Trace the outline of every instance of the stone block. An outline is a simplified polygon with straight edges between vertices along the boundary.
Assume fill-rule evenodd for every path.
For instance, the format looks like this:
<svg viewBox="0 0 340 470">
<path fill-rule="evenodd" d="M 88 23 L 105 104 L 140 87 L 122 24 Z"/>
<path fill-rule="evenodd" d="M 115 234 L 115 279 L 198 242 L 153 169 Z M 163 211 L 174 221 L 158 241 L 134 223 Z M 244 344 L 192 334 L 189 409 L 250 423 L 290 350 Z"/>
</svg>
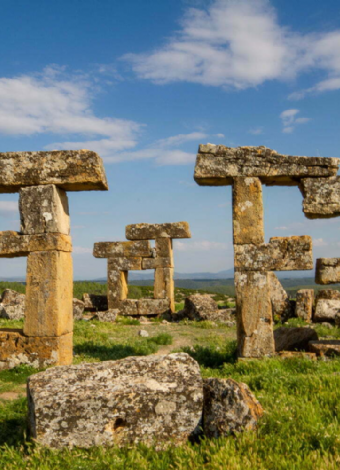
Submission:
<svg viewBox="0 0 340 470">
<path fill-rule="evenodd" d="M 128 257 L 150 257 L 152 253 L 151 247 L 149 241 L 145 240 L 139 240 L 141 241 L 117 242 L 99 242 L 94 244 L 93 256 L 97 258 L 104 258 L 115 257 L 119 258 Z"/>
<path fill-rule="evenodd" d="M 25 294 L 21 294 L 13 290 L 9 289 L 5 289 L 2 295 L 0 306 L 0 318 L 15 320 L 23 319 L 25 314 Z"/>
<path fill-rule="evenodd" d="M 36 368 L 43 368 L 55 365 L 68 365 L 72 363 L 73 357 L 73 334 L 71 333 L 57 337 L 29 337 L 24 335 L 22 330 L 14 329 L 0 329 L 0 369 L 10 369 L 23 364 L 29 365 Z"/>
<path fill-rule="evenodd" d="M 110 310 L 104 311 L 100 311 L 97 313 L 97 317 L 99 321 L 104 322 L 108 322 L 113 323 L 116 321 L 117 317 L 120 313 L 119 309 L 112 309 Z"/>
<path fill-rule="evenodd" d="M 18 192 L 22 187 L 43 185 L 50 184 L 56 185 L 67 191 L 100 190 L 107 190 L 108 186 L 102 160 L 95 152 L 88 150 L 64 150 L 60 151 L 22 152 L 16 152 L 0 153 L 0 193 L 9 193 Z"/>
<path fill-rule="evenodd" d="M 152 224 L 143 223 L 139 224 L 134 224 L 126 226 L 126 238 L 129 240 L 150 240 L 160 238 L 169 238 L 173 239 L 182 238 L 191 238 L 191 234 L 188 222 L 176 222 L 174 223 Z"/>
<path fill-rule="evenodd" d="M 320 299 L 331 300 L 340 300 L 340 291 L 332 289 L 325 289 L 318 291 L 316 295 L 316 301 L 317 303 Z"/>
<path fill-rule="evenodd" d="M 8 258 L 29 256 L 27 255 L 31 252 L 44 251 L 53 251 L 55 250 L 68 252 L 72 252 L 72 246 L 71 237 L 67 235 L 51 233 L 35 235 L 21 235 L 20 233 L 12 231 L 5 231 L 0 233 L 0 258 Z"/>
<path fill-rule="evenodd" d="M 314 318 L 313 318 L 315 322 L 327 322 L 329 321 L 334 322 L 338 314 L 340 314 L 340 299 L 326 299 L 318 298 L 316 302 L 315 312 L 314 313 Z"/>
<path fill-rule="evenodd" d="M 172 239 L 170 238 L 156 238 L 155 241 L 155 247 L 156 257 L 165 258 L 170 258 L 173 264 L 173 254 Z"/>
<path fill-rule="evenodd" d="M 249 177 L 245 178 L 239 177 L 234 178 L 233 191 L 233 234 L 234 244 L 252 244 L 259 245 L 264 243 L 263 203 L 262 196 L 262 185 L 259 178 L 253 178 Z"/>
<path fill-rule="evenodd" d="M 318 340 L 317 332 L 313 329 L 308 327 L 295 327 L 293 328 L 281 327 L 274 330 L 275 350 L 276 352 L 285 351 L 294 351 L 301 350 L 308 351 L 308 345 L 310 341 L 314 340 Z"/>
<path fill-rule="evenodd" d="M 85 310 L 85 305 L 83 301 L 76 298 L 73 298 L 73 304 L 72 302 L 73 308 L 73 319 L 76 320 L 80 320 L 83 318 L 84 308 Z"/>
<path fill-rule="evenodd" d="M 333 176 L 335 177 L 323 178 L 307 178 L 301 180 L 300 188 L 304 197 L 303 204 L 303 211 L 308 219 L 336 217 L 340 215 L 340 176 Z"/>
<path fill-rule="evenodd" d="M 138 314 L 143 316 L 154 315 L 160 315 L 166 313 L 168 313 L 170 308 L 170 300 L 166 299 L 139 299 L 138 302 Z"/>
<path fill-rule="evenodd" d="M 276 275 L 271 271 L 268 275 L 270 281 L 271 303 L 272 303 L 273 317 L 278 316 L 282 320 L 289 319 L 292 315 L 292 308 L 289 296 L 283 287 Z"/>
<path fill-rule="evenodd" d="M 92 363 L 84 363 L 70 367 L 54 368 L 29 376 L 27 388 L 29 409 L 29 426 L 32 437 L 41 445 L 58 448 L 62 447 L 127 446 L 142 444 L 150 446 L 156 445 L 156 450 L 167 446 L 184 444 L 197 429 L 202 415 L 203 397 L 203 386 L 198 363 L 185 353 L 166 355 L 152 355 L 144 357 L 129 357 L 121 360 Z"/>
<path fill-rule="evenodd" d="M 84 293 L 83 296 L 83 301 L 85 305 L 85 310 L 90 311 L 106 311 L 108 308 L 108 300 L 107 295 L 93 294 Z"/>
<path fill-rule="evenodd" d="M 161 268 L 172 268 L 174 267 L 173 260 L 170 258 L 162 258 L 159 257 L 155 258 L 144 258 L 142 261 L 142 270 Z"/>
<path fill-rule="evenodd" d="M 256 245 L 251 244 L 247 245 L 234 245 L 235 266 L 235 270 L 240 271 L 271 271 L 302 270 L 308 270 L 313 268 L 312 243 L 311 237 L 307 236 L 294 236 L 290 237 L 275 237 L 271 238 L 268 244 Z"/>
<path fill-rule="evenodd" d="M 326 339 L 328 340 L 310 341 L 309 344 L 309 350 L 317 354 L 317 356 L 339 356 L 340 354 L 340 341 L 338 340 L 332 340 Z"/>
<path fill-rule="evenodd" d="M 339 159 L 335 158 L 311 157 L 289 156 L 280 154 L 275 151 L 265 147 L 245 147 L 231 148 L 220 145 L 216 146 L 209 144 L 200 146 L 196 161 L 194 179 L 199 185 L 218 186 L 232 184 L 235 177 L 259 177 L 263 183 L 270 185 L 297 185 L 302 178 L 315 177 L 325 177 L 336 176 L 339 164 Z"/>
<path fill-rule="evenodd" d="M 314 301 L 314 289 L 302 289 L 296 292 L 296 304 L 295 313 L 297 317 L 307 322 L 311 322 L 312 321 Z"/>
<path fill-rule="evenodd" d="M 108 285 L 108 309 L 113 309 L 117 307 L 117 303 L 127 298 L 128 290 L 128 273 L 125 271 L 121 271 L 116 269 L 112 269 L 111 263 L 112 259 L 108 259 L 108 275 L 107 279 Z"/>
<path fill-rule="evenodd" d="M 109 269 L 125 271 L 136 270 L 141 270 L 142 268 L 142 258 L 140 257 L 132 257 L 128 258 L 122 257 L 114 257 L 108 259 L 108 264 L 110 267 Z"/>
<path fill-rule="evenodd" d="M 118 304 L 114 304 L 119 306 L 111 309 L 109 306 L 110 311 L 111 310 L 116 310 L 116 308 L 119 308 L 119 314 L 123 316 L 135 316 L 139 315 L 138 303 L 139 301 L 135 299 L 124 299 L 126 300 L 121 300 Z"/>
<path fill-rule="evenodd" d="M 270 280 L 269 273 L 251 272 L 235 272 L 235 282 L 237 313 L 237 323 L 238 355 L 241 357 L 255 357 L 270 356 L 274 354 L 273 319 L 272 310 Z"/>
<path fill-rule="evenodd" d="M 69 208 L 67 195 L 65 191 L 53 185 L 42 185 L 22 188 L 19 193 L 19 207 L 21 223 L 21 232 L 25 234 L 62 233 L 68 235 L 70 231 Z"/>
<path fill-rule="evenodd" d="M 174 283 L 173 279 L 174 269 L 172 268 L 156 268 L 155 271 L 154 294 L 155 299 L 170 299 L 170 307 L 172 311 L 175 311 L 174 292 Z"/>
<path fill-rule="evenodd" d="M 54 337 L 64 335 L 73 331 L 73 309 L 72 305 L 73 291 L 73 270 L 71 253 L 55 251 L 37 252 L 29 254 L 27 263 L 26 290 L 26 305 L 24 329 L 24 334 L 29 336 Z"/>
<path fill-rule="evenodd" d="M 316 264 L 315 281 L 317 284 L 324 285 L 331 284 L 340 282 L 340 258 L 320 258 L 316 260 Z"/>
</svg>

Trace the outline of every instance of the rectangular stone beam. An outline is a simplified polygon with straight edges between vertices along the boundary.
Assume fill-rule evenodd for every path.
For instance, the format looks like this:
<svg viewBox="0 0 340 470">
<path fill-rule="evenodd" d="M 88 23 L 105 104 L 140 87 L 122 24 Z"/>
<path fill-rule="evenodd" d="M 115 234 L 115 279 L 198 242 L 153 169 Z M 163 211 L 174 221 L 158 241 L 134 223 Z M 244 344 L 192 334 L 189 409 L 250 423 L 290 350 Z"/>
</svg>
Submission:
<svg viewBox="0 0 340 470">
<path fill-rule="evenodd" d="M 315 281 L 317 284 L 324 285 L 332 284 L 340 282 L 340 258 L 321 258 L 316 260 L 316 266 Z"/>
<path fill-rule="evenodd" d="M 206 145 L 200 145 L 196 162 L 194 178 L 199 185 L 216 186 L 231 185 L 234 177 L 259 177 L 264 184 L 271 185 L 297 185 L 302 178 L 315 177 L 323 177 L 336 176 L 340 160 L 336 158 L 290 156 L 279 154 L 275 151 L 262 146 L 258 147 L 244 147 L 232 148 L 208 144 Z"/>
<path fill-rule="evenodd" d="M 108 186 L 102 160 L 95 152 L 88 150 L 63 150 L 59 151 L 19 152 L 0 153 L 0 193 L 9 193 L 18 192 L 21 187 L 53 184 L 67 191 L 107 190 Z"/>
<path fill-rule="evenodd" d="M 145 240 L 140 241 L 118 242 L 99 242 L 94 244 L 93 256 L 97 258 L 124 257 L 152 257 L 152 252 L 151 247 L 149 241 Z"/>
<path fill-rule="evenodd" d="M 277 271 L 300 270 L 306 270 L 313 269 L 312 240 L 310 236 L 295 236 L 291 237 L 275 237 L 271 238 L 268 244 L 256 245 L 251 244 L 245 245 L 234 245 L 234 253 L 235 259 L 234 263 L 236 271 Z"/>
<path fill-rule="evenodd" d="M 336 176 L 337 177 L 323 178 L 306 178 L 301 180 L 300 189 L 304 197 L 303 204 L 303 211 L 308 219 L 322 218 L 328 218 L 340 216 L 340 177 Z"/>
<path fill-rule="evenodd" d="M 126 238 L 129 240 L 150 240 L 160 238 L 168 238 L 172 239 L 181 238 L 191 238 L 191 235 L 189 225 L 187 222 L 177 222 L 175 223 L 151 224 L 142 223 L 140 224 L 134 224 L 126 226 Z"/>
<path fill-rule="evenodd" d="M 49 233 L 34 235 L 21 235 L 20 233 L 12 231 L 0 232 L 0 258 L 8 258 L 28 256 L 30 252 L 47 251 L 51 251 L 56 250 L 66 252 L 71 252 L 72 248 L 71 237 L 67 235 L 55 233 Z"/>
</svg>

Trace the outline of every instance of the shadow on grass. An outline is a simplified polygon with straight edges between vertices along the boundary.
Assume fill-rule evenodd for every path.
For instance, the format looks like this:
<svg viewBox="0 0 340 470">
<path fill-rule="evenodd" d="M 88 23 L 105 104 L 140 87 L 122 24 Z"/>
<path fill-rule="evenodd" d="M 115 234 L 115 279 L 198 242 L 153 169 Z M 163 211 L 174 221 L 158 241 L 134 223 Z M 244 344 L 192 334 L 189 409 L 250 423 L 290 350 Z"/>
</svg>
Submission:
<svg viewBox="0 0 340 470">
<path fill-rule="evenodd" d="M 4 402 L 0 403 L 0 446 L 6 444 L 10 446 L 13 445 L 17 446 L 25 443 L 27 432 L 27 406 L 25 397 L 17 400 L 8 402 L 9 403 Z"/>
<path fill-rule="evenodd" d="M 109 345 L 110 346 L 103 345 L 99 345 L 92 342 L 88 342 L 80 344 L 74 346 L 74 353 L 78 355 L 89 356 L 100 361 L 111 360 L 115 360 L 122 359 L 129 356 L 141 356 L 155 353 L 158 348 L 156 344 L 151 342 L 143 342 L 137 343 L 133 345 L 119 344 Z"/>
<path fill-rule="evenodd" d="M 182 348 L 182 351 L 188 353 L 192 357 L 202 366 L 209 368 L 217 368 L 221 367 L 225 363 L 235 363 L 237 359 L 237 346 L 236 341 L 230 341 L 223 347 L 210 346 L 206 347 L 201 346 L 197 345 L 193 348 L 187 347 Z"/>
</svg>

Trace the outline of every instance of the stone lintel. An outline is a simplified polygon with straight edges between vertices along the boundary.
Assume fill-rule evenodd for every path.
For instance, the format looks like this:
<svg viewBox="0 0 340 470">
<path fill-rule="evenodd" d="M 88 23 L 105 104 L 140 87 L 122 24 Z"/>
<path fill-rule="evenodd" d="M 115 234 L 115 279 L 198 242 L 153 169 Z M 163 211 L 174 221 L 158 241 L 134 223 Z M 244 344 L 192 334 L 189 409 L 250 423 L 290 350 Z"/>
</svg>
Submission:
<svg viewBox="0 0 340 470">
<path fill-rule="evenodd" d="M 23 235 L 17 232 L 11 231 L 0 232 L 0 258 L 8 258 L 28 256 L 30 252 L 47 251 L 56 251 L 72 252 L 72 246 L 71 237 L 67 235 L 55 233 L 49 233 L 34 235 Z"/>
<path fill-rule="evenodd" d="M 275 237 L 271 238 L 268 244 L 256 245 L 251 244 L 245 245 L 234 245 L 235 267 L 235 271 L 275 271 L 298 270 L 308 270 L 313 269 L 312 244 L 312 239 L 308 236 L 293 236 L 291 237 Z"/>
<path fill-rule="evenodd" d="M 140 257 L 112 257 L 108 258 L 108 262 L 109 270 L 117 270 L 124 271 L 137 270 L 141 270 L 142 268 L 142 258 Z"/>
<path fill-rule="evenodd" d="M 340 258 L 321 258 L 316 260 L 315 282 L 318 284 L 323 285 L 338 283 L 340 282 Z"/>
<path fill-rule="evenodd" d="M 59 151 L 17 152 L 0 153 L 0 193 L 9 193 L 18 192 L 22 187 L 53 184 L 67 191 L 107 190 L 108 186 L 105 172 L 102 160 L 95 152 L 88 150 L 63 150 Z"/>
<path fill-rule="evenodd" d="M 151 247 L 149 241 L 145 240 L 141 240 L 139 241 L 134 241 L 112 242 L 99 242 L 94 244 L 93 256 L 97 258 L 106 258 L 113 257 L 111 258 L 126 257 L 148 257 L 152 256 L 152 252 Z"/>
<path fill-rule="evenodd" d="M 304 197 L 303 204 L 303 211 L 308 219 L 322 218 L 328 218 L 340 216 L 340 179 L 339 175 L 334 177 L 324 178 L 308 178 L 302 179 L 299 187 Z"/>
<path fill-rule="evenodd" d="M 169 238 L 173 239 L 178 238 L 191 238 L 191 234 L 188 222 L 182 222 L 169 223 L 157 224 L 150 224 L 144 223 L 138 224 L 134 224 L 126 226 L 126 238 L 129 240 L 150 240 L 160 238 Z"/>
</svg>

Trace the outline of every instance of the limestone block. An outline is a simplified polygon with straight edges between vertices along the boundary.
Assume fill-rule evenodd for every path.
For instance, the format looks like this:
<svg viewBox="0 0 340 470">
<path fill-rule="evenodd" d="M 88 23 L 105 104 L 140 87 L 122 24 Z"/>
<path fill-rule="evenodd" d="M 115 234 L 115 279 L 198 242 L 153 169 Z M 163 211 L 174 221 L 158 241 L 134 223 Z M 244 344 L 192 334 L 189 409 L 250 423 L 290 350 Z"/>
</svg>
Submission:
<svg viewBox="0 0 340 470">
<path fill-rule="evenodd" d="M 289 156 L 279 154 L 275 151 L 262 146 L 258 147 L 245 147 L 231 148 L 220 145 L 216 146 L 210 144 L 200 146 L 196 161 L 194 179 L 200 185 L 216 186 L 232 184 L 234 177 L 259 177 L 263 183 L 271 185 L 297 185 L 301 178 L 316 177 L 328 177 L 336 175 L 339 164 L 339 159 L 335 158 Z"/>
<path fill-rule="evenodd" d="M 263 416 L 264 410 L 254 395 L 246 384 L 236 382 L 234 379 L 206 378 L 203 381 L 204 400 L 203 407 L 203 429 L 204 435 L 208 438 L 218 438 L 245 431 L 255 430 L 259 419 Z"/>
<path fill-rule="evenodd" d="M 168 313 L 170 308 L 170 300 L 166 299 L 139 299 L 138 302 L 138 314 L 143 316 L 154 315 L 160 315 L 166 313 Z"/>
<path fill-rule="evenodd" d="M 289 296 L 283 287 L 276 275 L 271 271 L 268 275 L 270 282 L 271 299 L 273 314 L 274 317 L 277 316 L 281 318 L 281 320 L 287 319 L 292 316 L 292 309 L 290 300 Z"/>
<path fill-rule="evenodd" d="M 152 254 L 151 247 L 149 241 L 145 240 L 139 240 L 141 241 L 118 242 L 99 242 L 94 244 L 93 256 L 97 258 L 121 257 L 150 257 Z"/>
<path fill-rule="evenodd" d="M 172 268 L 156 268 L 155 271 L 154 294 L 154 299 L 164 299 L 166 298 L 170 300 L 170 307 L 172 311 L 175 311 L 174 292 L 174 283 L 173 279 L 174 269 Z"/>
<path fill-rule="evenodd" d="M 100 311 L 97 313 L 97 317 L 99 321 L 104 322 L 108 322 L 113 323 L 116 321 L 117 317 L 120 313 L 119 309 L 112 309 L 110 310 L 104 311 Z"/>
<path fill-rule="evenodd" d="M 199 366 L 190 356 L 184 353 L 166 355 L 151 355 L 143 357 L 129 357 L 116 361 L 109 361 L 94 363 L 84 363 L 70 367 L 54 368 L 29 376 L 28 383 L 29 425 L 32 437 L 44 446 L 57 447 L 130 446 L 134 444 L 155 445 L 158 449 L 170 445 L 179 445 L 185 443 L 198 426 L 202 415 L 203 389 Z"/>
<path fill-rule="evenodd" d="M 111 269 L 124 271 L 135 270 L 141 270 L 142 268 L 142 258 L 140 257 L 114 257 L 108 259 L 108 265 L 109 265 Z"/>
<path fill-rule="evenodd" d="M 28 337 L 24 335 L 22 330 L 16 329 L 0 329 L 0 369 L 10 369 L 22 364 L 30 365 L 36 368 L 43 368 L 55 365 L 68 365 L 72 363 L 73 357 L 73 334 L 71 333 L 57 337 Z"/>
<path fill-rule="evenodd" d="M 259 245 L 264 243 L 263 205 L 262 194 L 262 186 L 259 178 L 253 178 L 249 177 L 245 178 L 239 177 L 234 178 L 233 191 L 233 234 L 234 244 L 252 244 Z"/>
<path fill-rule="evenodd" d="M 24 318 L 25 312 L 25 294 L 21 294 L 13 290 L 9 289 L 5 289 L 2 295 L 0 306 L 0 318 L 2 318 L 14 320 L 18 320 Z"/>
<path fill-rule="evenodd" d="M 108 309 L 112 309 L 116 307 L 118 302 L 127 298 L 128 290 L 128 274 L 126 271 L 122 271 L 112 268 L 111 263 L 112 259 L 108 259 L 108 274 L 107 278 L 108 288 Z"/>
<path fill-rule="evenodd" d="M 51 337 L 64 335 L 73 331 L 73 308 L 72 304 L 73 292 L 73 270 L 71 253 L 55 251 L 43 252 L 30 253 L 27 260 L 26 293 L 26 305 L 24 329 L 24 335 L 31 336 Z"/>
<path fill-rule="evenodd" d="M 296 292 L 296 305 L 295 312 L 297 317 L 307 322 L 311 322 L 312 321 L 314 301 L 314 289 L 303 289 Z"/>
<path fill-rule="evenodd" d="M 30 252 L 45 251 L 53 251 L 55 250 L 68 252 L 72 252 L 72 244 L 70 236 L 62 234 L 51 233 L 35 235 L 21 235 L 20 233 L 12 231 L 0 232 L 0 258 L 9 258 L 27 256 Z"/>
<path fill-rule="evenodd" d="M 76 298 L 73 298 L 72 304 L 73 308 L 73 319 L 76 320 L 82 320 L 85 307 L 85 306 L 84 302 Z"/>
<path fill-rule="evenodd" d="M 156 258 L 144 258 L 142 261 L 142 270 L 161 268 L 174 268 L 173 259 L 169 258 L 164 258 L 158 257 Z"/>
<path fill-rule="evenodd" d="M 310 351 L 315 353 L 319 356 L 339 356 L 340 354 L 340 341 L 338 340 L 332 340 L 326 339 L 328 340 L 310 341 L 309 344 L 309 349 Z"/>
<path fill-rule="evenodd" d="M 318 291 L 316 297 L 316 301 L 317 303 L 320 299 L 331 300 L 340 300 L 340 291 L 331 289 L 325 289 Z"/>
<path fill-rule="evenodd" d="M 320 258 L 316 260 L 316 264 L 315 281 L 318 284 L 324 285 L 336 283 L 340 283 L 340 258 Z"/>
<path fill-rule="evenodd" d="M 257 357 L 274 355 L 273 320 L 271 298 L 270 280 L 269 273 L 251 272 L 235 272 L 235 282 L 237 313 L 237 323 L 238 355 L 241 357 Z"/>
<path fill-rule="evenodd" d="M 294 351 L 301 350 L 308 351 L 308 347 L 309 341 L 318 340 L 318 336 L 316 331 L 312 328 L 306 327 L 295 327 L 291 328 L 281 327 L 274 330 L 275 350 L 276 352 L 285 351 Z"/>
<path fill-rule="evenodd" d="M 176 222 L 174 223 L 152 224 L 143 223 L 139 224 L 126 225 L 126 238 L 129 240 L 148 240 L 160 238 L 172 238 L 170 239 L 179 238 L 191 238 L 191 234 L 188 222 Z"/>
<path fill-rule="evenodd" d="M 256 245 L 234 245 L 235 266 L 235 270 L 242 271 L 271 271 L 302 270 L 308 270 L 313 268 L 312 243 L 311 237 L 307 236 L 294 236 L 290 237 L 275 237 L 271 238 L 268 244 Z"/>
<path fill-rule="evenodd" d="M 199 294 L 193 294 L 185 298 L 185 303 L 183 312 L 183 318 L 187 318 L 193 321 L 217 321 L 219 314 L 218 306 L 214 299 L 210 295 L 206 294 L 205 295 Z"/>
<path fill-rule="evenodd" d="M 165 258 L 170 258 L 173 264 L 173 254 L 172 239 L 170 238 L 156 238 L 155 241 L 155 247 L 156 257 Z"/>
<path fill-rule="evenodd" d="M 54 185 L 41 185 L 23 188 L 19 191 L 19 207 L 21 223 L 21 233 L 26 234 L 59 233 L 70 234 L 70 224 L 68 200 L 66 192 L 58 188 Z"/>
<path fill-rule="evenodd" d="M 330 321 L 334 322 L 338 314 L 340 314 L 340 299 L 326 299 L 318 298 L 316 302 L 315 313 L 313 318 L 315 322 L 325 322 Z"/>
<path fill-rule="evenodd" d="M 325 218 L 336 217 L 340 215 L 340 176 L 333 176 L 335 177 L 323 178 L 307 178 L 301 180 L 300 188 L 304 197 L 303 204 L 303 211 L 309 219 L 320 218 Z"/>
<path fill-rule="evenodd" d="M 124 299 L 126 300 L 121 300 L 118 305 L 119 307 L 119 314 L 125 316 L 135 316 L 139 315 L 138 302 L 138 300 L 134 299 Z M 109 307 L 110 310 L 115 310 L 115 308 L 112 309 Z"/>
<path fill-rule="evenodd" d="M 67 191 L 100 190 L 107 190 L 108 186 L 102 160 L 96 153 L 89 150 L 63 150 L 61 151 L 23 152 L 16 152 L 0 153 L 0 193 L 11 193 L 19 191 L 20 188 L 27 186 L 33 186 L 50 184 L 54 184 Z"/>
</svg>

